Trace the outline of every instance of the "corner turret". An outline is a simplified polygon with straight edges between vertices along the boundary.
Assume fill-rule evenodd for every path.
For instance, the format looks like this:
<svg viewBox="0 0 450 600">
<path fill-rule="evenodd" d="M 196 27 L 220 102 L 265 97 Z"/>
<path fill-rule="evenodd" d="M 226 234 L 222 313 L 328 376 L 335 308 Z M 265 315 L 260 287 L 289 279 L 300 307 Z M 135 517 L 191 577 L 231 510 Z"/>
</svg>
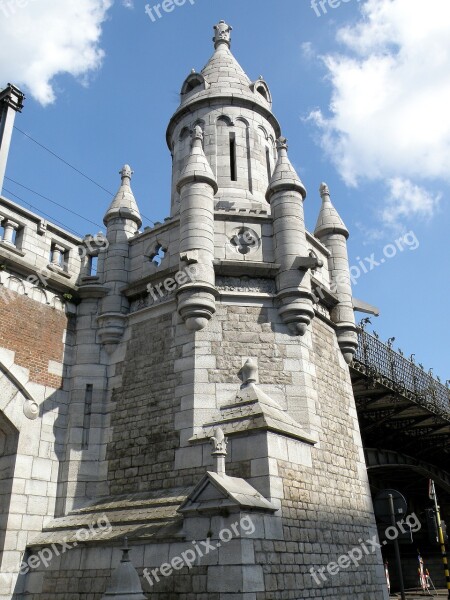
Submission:
<svg viewBox="0 0 450 600">
<path fill-rule="evenodd" d="M 266 205 L 265 194 L 275 162 L 275 139 L 281 135 L 281 129 L 272 111 L 272 101 L 269 87 L 262 77 L 255 79 L 249 77 L 231 52 L 231 26 L 221 20 L 214 28 L 214 53 L 202 70 L 191 70 L 181 87 L 180 104 L 170 121 L 167 131 L 167 142 L 173 158 L 172 197 L 172 215 L 179 212 L 180 200 L 177 184 L 190 152 L 189 132 L 197 125 L 201 127 L 205 135 L 204 152 L 218 185 L 218 191 L 215 197 L 216 205 L 222 203 L 228 206 L 252 209 Z"/>
<path fill-rule="evenodd" d="M 180 287 L 178 293 L 178 312 L 183 319 L 188 329 L 196 331 L 204 328 L 215 312 L 215 276 L 213 263 L 214 259 L 214 196 L 217 191 L 218 187 L 212 171 L 203 151 L 203 130 L 197 125 L 191 135 L 191 150 L 186 165 L 181 174 L 177 186 L 180 196 L 180 258 L 181 268 L 191 264 L 191 273 L 194 269 L 196 275 L 192 281 Z"/>
<path fill-rule="evenodd" d="M 320 193 L 322 200 L 322 204 L 314 234 L 330 252 L 329 262 L 330 282 L 332 291 L 336 293 L 339 301 L 331 313 L 331 319 L 336 325 L 338 342 L 346 362 L 350 365 L 358 345 L 356 328 L 353 307 L 351 282 L 347 248 L 348 230 L 332 203 L 328 186 L 323 182 L 320 187 Z"/>
<path fill-rule="evenodd" d="M 273 221 L 274 241 L 276 262 L 280 264 L 280 268 L 277 278 L 277 298 L 282 302 L 279 311 L 284 323 L 288 325 L 293 333 L 303 335 L 314 316 L 313 299 L 309 270 L 299 265 L 299 260 L 308 256 L 308 249 L 304 219 L 303 202 L 306 196 L 306 190 L 304 186 L 290 162 L 287 153 L 287 139 L 280 137 L 277 142 L 278 159 L 266 193 L 266 197 L 271 206 Z"/>
<path fill-rule="evenodd" d="M 100 340 L 108 352 L 112 352 L 121 339 L 125 328 L 125 323 L 129 307 L 128 301 L 120 290 L 128 283 L 129 269 L 129 239 L 135 235 L 142 223 L 140 213 L 130 185 L 133 172 L 129 165 L 124 165 L 120 172 L 121 178 L 121 185 L 116 195 L 104 217 L 107 233 L 108 248 L 99 267 L 99 272 L 103 274 L 103 284 L 107 292 L 101 303 L 101 309 L 98 319 Z"/>
</svg>

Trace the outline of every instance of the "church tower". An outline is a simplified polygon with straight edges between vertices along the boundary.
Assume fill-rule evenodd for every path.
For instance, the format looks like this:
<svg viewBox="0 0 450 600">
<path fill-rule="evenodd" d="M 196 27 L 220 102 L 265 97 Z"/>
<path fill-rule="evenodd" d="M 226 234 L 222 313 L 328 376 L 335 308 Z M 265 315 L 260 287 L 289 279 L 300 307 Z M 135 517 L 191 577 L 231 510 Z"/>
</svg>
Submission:
<svg viewBox="0 0 450 600">
<path fill-rule="evenodd" d="M 173 160 L 170 218 L 141 232 L 139 209 L 130 187 L 131 168 L 124 166 L 120 191 L 105 216 L 108 243 L 95 277 L 85 279 L 80 288 L 79 315 L 89 315 L 89 327 L 77 337 L 96 347 L 96 367 L 74 365 L 69 373 L 79 390 L 87 382 L 98 401 L 95 415 L 77 421 L 78 438 L 67 428 L 78 463 L 65 465 L 68 474 L 88 474 L 88 484 L 68 487 L 76 497 L 60 503 L 74 509 L 50 523 L 33 543 L 36 549 L 59 541 L 79 527 L 106 516 L 112 529 L 79 545 L 53 569 L 42 569 L 31 599 L 66 599 L 50 591 L 60 589 L 63 576 L 70 579 L 70 600 L 94 589 L 101 594 L 121 585 L 111 573 L 119 565 L 121 539 L 127 535 L 144 594 L 151 599 L 265 600 L 299 598 L 379 600 L 388 598 L 380 552 L 363 544 L 377 536 L 349 368 L 357 343 L 347 252 L 348 232 L 331 202 L 326 184 L 311 199 L 288 157 L 288 143 L 273 112 L 271 91 L 263 78 L 249 79 L 231 52 L 231 27 L 222 20 L 214 28 L 214 53 L 202 71 L 192 71 L 182 85 L 180 103 L 167 128 L 167 141 Z M 308 201 L 316 202 L 319 218 L 314 235 L 305 228 L 303 205 Z M 138 584 L 135 597 L 143 597 Z"/>
</svg>

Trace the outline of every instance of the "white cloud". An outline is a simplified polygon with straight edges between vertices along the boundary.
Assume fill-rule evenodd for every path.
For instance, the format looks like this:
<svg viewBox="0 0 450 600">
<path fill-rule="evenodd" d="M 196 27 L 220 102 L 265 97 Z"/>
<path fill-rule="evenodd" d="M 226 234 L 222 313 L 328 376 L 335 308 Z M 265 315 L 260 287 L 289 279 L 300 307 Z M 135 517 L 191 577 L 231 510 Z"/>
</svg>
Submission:
<svg viewBox="0 0 450 600">
<path fill-rule="evenodd" d="M 0 53 L 0 84 L 14 83 L 28 92 L 44 105 L 51 103 L 56 99 L 53 79 L 56 75 L 66 73 L 85 81 L 86 76 L 100 67 L 104 54 L 99 45 L 102 24 L 113 0 L 20 0 L 0 0 L 0 37 L 3 46 L 8 51 Z"/>
<path fill-rule="evenodd" d="M 301 43 L 301 51 L 303 56 L 306 60 L 310 60 L 314 58 L 316 55 L 312 43 L 308 41 Z"/>
<path fill-rule="evenodd" d="M 122 4 L 125 8 L 132 9 L 134 8 L 134 0 L 122 0 Z"/>
<path fill-rule="evenodd" d="M 406 218 L 413 217 L 429 218 L 433 216 L 438 206 L 441 199 L 441 194 L 433 195 L 424 188 L 414 184 L 409 180 L 396 177 L 388 181 L 390 193 L 385 206 L 382 212 L 382 219 L 385 224 L 395 226 Z"/>
<path fill-rule="evenodd" d="M 436 205 L 430 193 L 406 180 L 433 181 L 450 181 L 450 121 L 449 117 L 450 95 L 450 3 L 446 0 L 368 0 L 361 6 L 362 18 L 355 26 L 340 29 L 337 36 L 343 47 L 343 52 L 323 56 L 333 91 L 328 115 L 317 109 L 308 116 L 318 129 L 322 146 L 348 185 L 356 186 L 360 180 L 390 180 L 391 196 L 397 193 L 400 181 L 409 193 L 407 204 L 411 213 L 420 214 L 416 201 L 426 202 L 426 213 L 431 215 Z M 395 213 L 406 215 L 408 211 L 402 203 L 399 208 L 385 214 L 387 219 Z"/>
</svg>

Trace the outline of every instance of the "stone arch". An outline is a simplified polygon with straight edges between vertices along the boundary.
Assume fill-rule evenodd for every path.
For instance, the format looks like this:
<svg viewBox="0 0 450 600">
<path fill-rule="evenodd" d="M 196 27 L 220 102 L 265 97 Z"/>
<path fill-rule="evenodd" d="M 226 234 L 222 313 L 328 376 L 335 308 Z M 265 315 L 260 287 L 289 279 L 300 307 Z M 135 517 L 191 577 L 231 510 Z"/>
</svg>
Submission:
<svg viewBox="0 0 450 600">
<path fill-rule="evenodd" d="M 258 94 L 272 107 L 272 96 L 269 88 L 266 82 L 261 78 L 256 81 L 252 83 L 250 87 L 254 93 Z"/>
<path fill-rule="evenodd" d="M 49 304 L 48 298 L 46 292 L 41 288 L 37 287 L 33 287 L 28 293 L 28 295 L 31 299 L 35 300 L 44 304 Z"/>
<path fill-rule="evenodd" d="M 367 470 L 370 472 L 379 469 L 394 468 L 410 469 L 429 479 L 433 479 L 437 484 L 447 492 L 450 493 L 450 473 L 439 468 L 431 464 L 400 453 L 395 451 L 372 448 L 365 448 L 364 450 Z"/>
<path fill-rule="evenodd" d="M 183 83 L 181 91 L 181 100 L 183 101 L 184 97 L 193 92 L 197 92 L 206 90 L 208 86 L 207 81 L 201 73 L 190 73 Z"/>
<path fill-rule="evenodd" d="M 222 114 L 216 120 L 216 125 L 223 124 L 224 124 L 229 127 L 232 127 L 234 124 L 233 120 L 228 115 Z"/>
<path fill-rule="evenodd" d="M 216 176 L 220 187 L 245 189 L 252 193 L 253 189 L 252 162 L 251 161 L 250 123 L 243 117 L 239 116 L 234 120 L 225 114 L 220 114 L 216 120 L 216 155 L 217 159 Z"/>
<path fill-rule="evenodd" d="M 180 142 L 182 142 L 190 136 L 190 129 L 188 126 L 184 126 L 181 130 L 178 138 Z"/>
<path fill-rule="evenodd" d="M 25 288 L 23 283 L 22 280 L 17 277 L 13 276 L 9 276 L 8 283 L 7 287 L 11 290 L 19 294 L 20 295 L 24 295 L 25 293 Z"/>
<path fill-rule="evenodd" d="M 59 296 L 54 296 L 54 297 L 51 303 L 52 307 L 57 310 L 64 310 L 64 305 L 65 307 L 64 300 Z"/>
</svg>

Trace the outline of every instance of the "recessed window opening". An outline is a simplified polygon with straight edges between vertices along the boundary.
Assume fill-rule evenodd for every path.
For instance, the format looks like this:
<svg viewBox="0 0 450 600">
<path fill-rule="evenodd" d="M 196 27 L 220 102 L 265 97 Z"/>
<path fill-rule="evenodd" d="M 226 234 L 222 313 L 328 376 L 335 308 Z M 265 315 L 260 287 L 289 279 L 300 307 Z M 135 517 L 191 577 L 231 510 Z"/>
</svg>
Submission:
<svg viewBox="0 0 450 600">
<path fill-rule="evenodd" d="M 91 276 L 95 276 L 97 275 L 98 263 L 98 256 L 91 256 L 90 259 L 90 274 Z"/>
<path fill-rule="evenodd" d="M 82 447 L 84 449 L 88 448 L 89 444 L 90 423 L 91 419 L 92 408 L 93 384 L 87 384 L 85 391 L 84 416 L 83 424 Z"/>
<path fill-rule="evenodd" d="M 235 133 L 230 133 L 230 176 L 232 181 L 237 181 L 237 175 L 236 154 L 236 144 Z"/>
<path fill-rule="evenodd" d="M 271 172 L 270 153 L 270 151 L 268 147 L 266 147 L 266 162 L 267 168 L 268 180 L 270 183 L 272 173 Z"/>
<path fill-rule="evenodd" d="M 262 95 L 265 100 L 268 101 L 268 98 L 267 93 L 264 87 L 263 86 L 259 86 L 258 88 L 257 86 L 257 92 L 261 95 Z"/>
</svg>

